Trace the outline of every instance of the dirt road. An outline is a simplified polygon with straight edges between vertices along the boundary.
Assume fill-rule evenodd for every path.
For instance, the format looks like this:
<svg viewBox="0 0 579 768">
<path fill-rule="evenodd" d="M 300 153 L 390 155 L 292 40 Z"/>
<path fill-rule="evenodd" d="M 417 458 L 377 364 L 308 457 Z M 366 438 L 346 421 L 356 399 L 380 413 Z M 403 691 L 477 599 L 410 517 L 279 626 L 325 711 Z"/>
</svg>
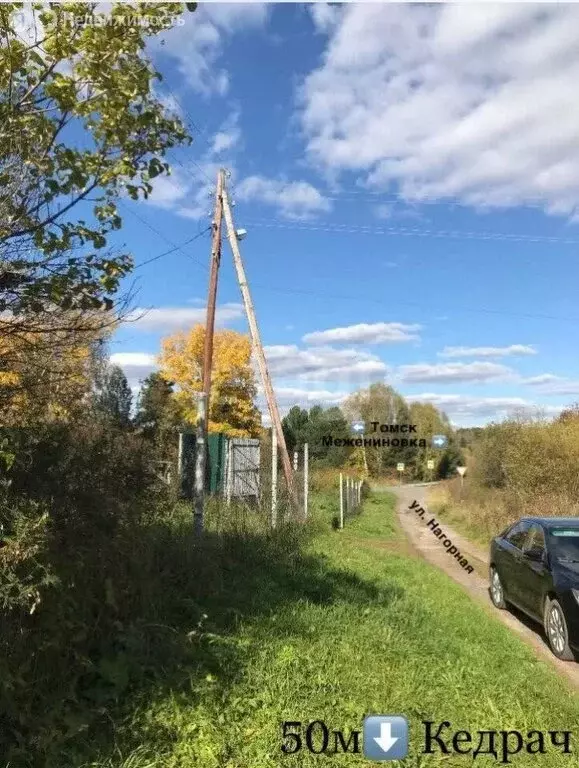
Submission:
<svg viewBox="0 0 579 768">
<path fill-rule="evenodd" d="M 476 600 L 533 648 L 540 660 L 552 665 L 579 690 L 579 663 L 559 661 L 551 652 L 547 645 L 541 629 L 516 610 L 495 610 L 488 594 L 488 553 L 467 540 L 442 521 L 437 521 L 446 535 L 474 568 L 472 574 L 462 568 L 459 562 L 447 552 L 442 543 L 433 533 L 426 523 L 435 515 L 429 514 L 426 502 L 428 486 L 422 485 L 408 485 L 385 488 L 375 488 L 376 492 L 389 490 L 398 496 L 398 515 L 400 523 L 412 546 L 422 557 L 443 571 L 451 578 L 458 583 Z M 415 511 L 409 509 L 415 499 L 428 513 L 421 519 Z"/>
</svg>

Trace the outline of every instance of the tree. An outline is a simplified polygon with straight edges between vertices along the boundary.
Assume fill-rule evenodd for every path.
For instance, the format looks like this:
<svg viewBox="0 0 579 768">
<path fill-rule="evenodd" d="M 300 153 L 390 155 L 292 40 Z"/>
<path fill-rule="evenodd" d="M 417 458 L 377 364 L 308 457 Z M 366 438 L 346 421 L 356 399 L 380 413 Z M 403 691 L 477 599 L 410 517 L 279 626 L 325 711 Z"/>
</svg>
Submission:
<svg viewBox="0 0 579 768">
<path fill-rule="evenodd" d="M 98 318 L 85 317 L 77 328 L 75 313 L 67 313 L 66 317 L 49 315 L 40 319 L 45 333 L 39 334 L 32 329 L 18 334 L 4 333 L 4 321 L 0 318 L 0 424 L 7 426 L 27 426 L 56 421 L 68 421 L 83 405 L 90 393 L 96 372 L 100 368 L 106 337 L 103 332 Z"/>
<path fill-rule="evenodd" d="M 362 420 L 370 427 L 370 422 L 379 422 L 383 424 L 410 424 L 409 408 L 403 398 L 391 387 L 379 382 L 370 385 L 367 389 L 351 394 L 345 402 L 342 409 L 349 420 Z M 413 449 L 381 446 L 365 448 L 365 464 L 368 468 L 369 474 L 373 476 L 379 476 L 388 470 L 393 469 L 398 461 L 406 462 L 412 458 Z M 386 438 L 404 437 L 399 434 L 369 432 L 365 437 Z"/>
<path fill-rule="evenodd" d="M 254 402 L 257 394 L 255 375 L 251 362 L 251 343 L 248 336 L 231 330 L 220 330 L 215 333 L 214 340 L 211 394 L 210 392 L 209 432 L 222 432 L 232 436 L 257 436 L 261 423 L 261 415 Z M 174 383 L 176 387 L 175 398 L 180 407 L 183 419 L 190 424 L 196 423 L 197 409 L 196 394 L 201 391 L 201 376 L 203 364 L 205 329 L 201 324 L 189 330 L 163 339 L 160 360 L 161 373 L 165 379 Z"/>
<path fill-rule="evenodd" d="M 138 401 L 134 422 L 135 426 L 142 431 L 143 435 L 156 445 L 159 455 L 164 460 L 170 460 L 174 456 L 177 444 L 176 436 L 180 422 L 179 409 L 174 397 L 174 388 L 173 383 L 168 381 L 158 372 L 154 372 L 143 381 Z"/>
<path fill-rule="evenodd" d="M 132 394 L 126 378 L 121 368 L 115 365 L 108 365 L 98 386 L 95 396 L 95 405 L 97 412 L 117 426 L 126 428 L 130 424 L 132 400 Z"/>
<path fill-rule="evenodd" d="M 282 421 L 282 425 L 287 447 L 290 452 L 308 442 L 310 459 L 326 466 L 340 467 L 344 465 L 349 457 L 351 452 L 348 447 L 329 446 L 324 444 L 324 438 L 331 436 L 335 438 L 341 438 L 349 436 L 349 430 L 343 414 L 337 406 L 325 409 L 319 405 L 313 406 L 309 412 L 296 405 L 292 407 Z"/>
<path fill-rule="evenodd" d="M 305 428 L 308 423 L 309 416 L 307 410 L 303 409 L 296 405 L 292 407 L 282 421 L 282 427 L 288 452 L 293 452 L 298 445 L 302 445 L 307 441 L 305 437 Z"/>
<path fill-rule="evenodd" d="M 557 418 L 557 421 L 562 422 L 576 422 L 579 418 L 579 403 L 575 402 L 561 411 L 561 412 Z"/>
<path fill-rule="evenodd" d="M 431 474 L 427 467 L 427 462 L 432 459 L 435 463 L 434 472 L 436 477 L 445 477 L 455 471 L 456 466 L 461 463 L 461 455 L 455 444 L 456 440 L 446 414 L 440 411 L 431 403 L 414 402 L 410 404 L 410 422 L 417 426 L 417 435 L 426 440 L 426 447 L 414 448 L 409 462 L 415 478 L 422 480 L 430 479 Z M 431 441 L 433 436 L 438 434 L 445 435 L 449 441 L 447 447 L 443 450 L 434 448 Z"/>
<path fill-rule="evenodd" d="M 159 372 L 152 372 L 142 383 L 135 418 L 135 425 L 143 429 L 146 434 L 153 436 L 161 429 L 165 421 L 172 402 L 173 384 L 165 379 Z"/>
<path fill-rule="evenodd" d="M 0 310 L 16 317 L 49 309 L 110 309 L 121 278 L 133 267 L 129 254 L 112 254 L 107 248 L 107 235 L 122 225 L 116 202 L 125 192 L 135 200 L 152 192 L 151 180 L 170 169 L 164 158 L 167 149 L 189 140 L 181 120 L 166 113 L 165 107 L 154 95 L 152 82 L 160 77 L 144 54 L 147 38 L 173 23 L 183 10 L 181 3 L 115 3 L 107 16 L 93 16 L 96 5 L 77 2 L 58 5 L 8 3 L 0 6 L 0 243 Z M 22 35 L 22 19 L 28 33 Z"/>
</svg>

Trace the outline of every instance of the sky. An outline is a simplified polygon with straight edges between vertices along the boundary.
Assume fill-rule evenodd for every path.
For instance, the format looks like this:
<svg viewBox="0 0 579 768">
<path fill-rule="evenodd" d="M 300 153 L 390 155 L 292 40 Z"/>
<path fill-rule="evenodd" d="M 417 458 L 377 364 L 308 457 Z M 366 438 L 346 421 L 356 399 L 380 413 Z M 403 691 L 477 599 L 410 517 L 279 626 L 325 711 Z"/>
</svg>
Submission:
<svg viewBox="0 0 579 768">
<path fill-rule="evenodd" d="M 240 246 L 280 408 L 339 405 L 350 392 L 382 380 L 410 400 L 433 402 L 458 426 L 479 425 L 504 418 L 515 409 L 538 407 L 549 417 L 579 398 L 579 363 L 576 356 L 579 223 L 579 49 L 576 44 L 579 6 L 568 4 L 437 5 L 211 4 L 183 16 L 184 23 L 158 36 L 148 49 L 163 78 L 156 95 L 181 116 L 195 138 L 191 146 L 168 151 L 172 175 L 157 179 L 149 201 L 122 202 L 123 229 L 115 242 L 131 249 L 138 267 L 132 276 L 136 311 L 111 342 L 111 361 L 122 366 L 133 388 L 155 368 L 161 337 L 205 320 L 213 196 L 217 168 L 226 167 L 236 226 L 248 230 Z M 224 238 L 218 297 L 218 326 L 248 331 L 229 246 Z"/>
</svg>

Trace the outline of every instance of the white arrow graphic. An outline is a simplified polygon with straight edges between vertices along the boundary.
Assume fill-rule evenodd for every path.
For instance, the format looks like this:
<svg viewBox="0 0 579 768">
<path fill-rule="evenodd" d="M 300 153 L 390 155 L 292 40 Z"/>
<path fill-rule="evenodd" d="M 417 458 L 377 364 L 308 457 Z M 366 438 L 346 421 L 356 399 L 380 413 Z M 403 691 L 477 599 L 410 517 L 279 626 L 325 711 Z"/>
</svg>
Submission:
<svg viewBox="0 0 579 768">
<path fill-rule="evenodd" d="M 383 752 L 387 753 L 399 739 L 399 737 L 392 737 L 392 723 L 380 723 L 380 737 L 373 737 Z"/>
</svg>

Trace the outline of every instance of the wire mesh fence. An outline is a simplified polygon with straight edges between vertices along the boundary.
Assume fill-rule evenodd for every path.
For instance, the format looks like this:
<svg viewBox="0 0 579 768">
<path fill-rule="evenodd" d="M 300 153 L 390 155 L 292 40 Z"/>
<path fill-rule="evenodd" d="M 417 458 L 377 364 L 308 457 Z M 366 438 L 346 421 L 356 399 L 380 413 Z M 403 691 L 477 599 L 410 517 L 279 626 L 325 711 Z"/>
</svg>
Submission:
<svg viewBox="0 0 579 768">
<path fill-rule="evenodd" d="M 343 529 L 344 525 L 348 518 L 357 514 L 361 509 L 363 499 L 364 483 L 362 479 L 340 473 L 339 478 L 339 515 L 337 525 L 338 529 Z"/>
</svg>

